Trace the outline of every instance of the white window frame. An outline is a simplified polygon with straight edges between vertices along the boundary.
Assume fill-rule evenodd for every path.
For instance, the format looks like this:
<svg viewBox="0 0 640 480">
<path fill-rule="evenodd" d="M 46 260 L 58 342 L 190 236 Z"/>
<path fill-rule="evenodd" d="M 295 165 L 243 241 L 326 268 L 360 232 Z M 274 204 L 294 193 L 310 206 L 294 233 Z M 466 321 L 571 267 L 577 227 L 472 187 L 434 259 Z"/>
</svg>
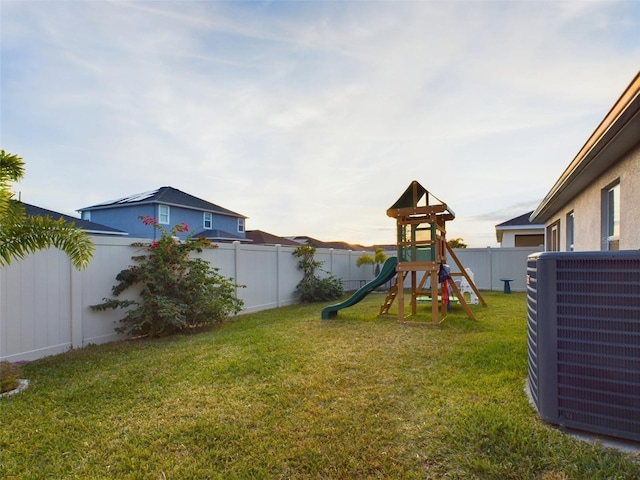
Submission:
<svg viewBox="0 0 640 480">
<path fill-rule="evenodd" d="M 575 218 L 573 210 L 566 214 L 566 247 L 567 251 L 574 251 L 575 231 Z"/>
<path fill-rule="evenodd" d="M 213 227 L 213 214 L 210 212 L 203 212 L 203 228 L 207 230 L 211 230 Z"/>
<path fill-rule="evenodd" d="M 245 225 L 244 218 L 238 218 L 237 221 L 237 231 L 241 233 L 244 233 L 245 231 Z"/>
<path fill-rule="evenodd" d="M 546 231 L 546 251 L 560 251 L 560 220 L 557 220 L 551 224 L 547 226 Z"/>
<path fill-rule="evenodd" d="M 602 190 L 602 250 L 619 250 L 620 228 L 620 182 L 618 180 Z"/>
<path fill-rule="evenodd" d="M 167 205 L 158 205 L 158 223 L 167 225 L 170 224 L 170 207 Z M 166 209 L 166 211 L 162 211 Z"/>
</svg>

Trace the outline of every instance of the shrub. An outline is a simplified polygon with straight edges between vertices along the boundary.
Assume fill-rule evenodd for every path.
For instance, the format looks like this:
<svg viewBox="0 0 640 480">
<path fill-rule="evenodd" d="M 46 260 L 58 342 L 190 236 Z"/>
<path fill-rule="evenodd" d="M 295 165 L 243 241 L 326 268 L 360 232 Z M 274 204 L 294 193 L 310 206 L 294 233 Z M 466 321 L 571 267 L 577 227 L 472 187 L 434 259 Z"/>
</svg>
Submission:
<svg viewBox="0 0 640 480">
<path fill-rule="evenodd" d="M 103 303 L 90 307 L 96 310 L 102 310 L 133 307 L 121 321 L 123 325 L 115 330 L 132 335 L 143 335 L 158 336 L 174 333 L 190 327 L 220 323 L 231 314 L 239 313 L 244 302 L 234 296 L 236 285 L 229 279 L 221 276 L 216 268 L 211 268 L 208 262 L 201 259 L 190 258 L 191 252 L 200 252 L 205 248 L 218 248 L 205 239 L 189 236 L 182 242 L 176 240 L 175 233 L 188 231 L 188 226 L 184 223 L 176 225 L 168 232 L 151 217 L 139 217 L 147 225 L 152 225 L 161 232 L 161 238 L 148 245 L 135 244 L 141 246 L 145 246 L 146 254 L 132 257 L 137 264 L 121 271 L 116 277 L 118 283 L 111 289 L 116 297 L 133 285 L 142 285 L 140 295 L 141 301 L 104 298 Z"/>
<path fill-rule="evenodd" d="M 11 363 L 7 361 L 0 361 L 0 394 L 16 389 L 19 385 L 20 369 L 18 365 Z"/>
<path fill-rule="evenodd" d="M 300 296 L 302 302 L 326 301 L 337 299 L 345 293 L 340 279 L 332 275 L 325 278 L 320 278 L 315 275 L 315 270 L 321 267 L 323 263 L 314 259 L 316 248 L 310 245 L 303 245 L 296 248 L 292 254 L 299 258 L 298 264 L 298 268 L 303 271 L 303 277 L 297 286 L 296 291 Z"/>
<path fill-rule="evenodd" d="M 344 294 L 344 289 L 341 280 L 334 276 L 330 276 L 330 277 L 321 279 L 317 277 L 301 281 L 297 286 L 296 291 L 300 296 L 301 302 L 327 301 L 336 299 L 340 297 Z"/>
</svg>

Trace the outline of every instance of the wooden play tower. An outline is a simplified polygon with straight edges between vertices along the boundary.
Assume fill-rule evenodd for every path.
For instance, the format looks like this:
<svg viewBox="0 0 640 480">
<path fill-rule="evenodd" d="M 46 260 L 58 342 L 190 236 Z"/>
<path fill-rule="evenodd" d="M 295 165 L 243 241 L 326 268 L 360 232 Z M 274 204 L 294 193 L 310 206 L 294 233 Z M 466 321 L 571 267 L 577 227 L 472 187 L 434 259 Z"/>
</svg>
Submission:
<svg viewBox="0 0 640 480">
<path fill-rule="evenodd" d="M 391 288 L 380 310 L 380 316 L 388 313 L 389 308 L 397 296 L 398 322 L 407 322 L 405 311 L 405 279 L 410 274 L 411 294 L 411 317 L 416 317 L 418 298 L 431 297 L 431 324 L 439 324 L 447 314 L 447 296 L 449 287 L 470 319 L 475 320 L 473 313 L 467 304 L 455 281 L 455 276 L 464 276 L 482 305 L 486 306 L 485 301 L 446 240 L 446 221 L 455 219 L 455 213 L 444 203 L 431 194 L 422 186 L 417 181 L 413 181 L 402 195 L 387 211 L 388 216 L 397 219 L 397 251 L 396 282 Z M 449 280 L 439 282 L 439 272 L 442 280 L 441 268 L 449 268 L 447 261 L 447 252 L 459 270 L 455 272 L 451 269 L 448 273 Z M 431 281 L 427 287 L 427 280 Z"/>
</svg>

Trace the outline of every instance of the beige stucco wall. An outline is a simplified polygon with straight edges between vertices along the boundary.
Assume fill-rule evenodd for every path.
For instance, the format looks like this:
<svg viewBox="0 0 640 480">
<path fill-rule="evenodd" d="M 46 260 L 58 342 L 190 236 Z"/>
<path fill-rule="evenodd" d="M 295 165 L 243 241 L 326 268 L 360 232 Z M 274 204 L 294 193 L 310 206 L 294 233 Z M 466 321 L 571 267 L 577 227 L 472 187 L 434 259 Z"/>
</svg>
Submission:
<svg viewBox="0 0 640 480">
<path fill-rule="evenodd" d="M 570 202 L 565 205 L 546 222 L 546 227 L 560 220 L 560 246 L 561 252 L 567 250 L 566 239 L 566 216 L 572 209 L 574 212 L 574 251 L 602 250 L 601 236 L 601 191 L 618 179 L 620 180 L 620 250 L 640 249 L 640 145 L 633 150 L 585 189 Z"/>
</svg>

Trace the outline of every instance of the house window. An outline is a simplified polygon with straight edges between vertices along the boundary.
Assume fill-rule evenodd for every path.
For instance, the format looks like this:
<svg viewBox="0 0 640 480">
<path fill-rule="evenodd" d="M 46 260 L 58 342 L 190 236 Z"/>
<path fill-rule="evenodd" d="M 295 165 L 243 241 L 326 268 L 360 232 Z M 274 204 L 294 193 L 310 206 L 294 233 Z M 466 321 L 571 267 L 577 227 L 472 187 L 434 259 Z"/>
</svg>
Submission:
<svg viewBox="0 0 640 480">
<path fill-rule="evenodd" d="M 544 244 L 544 234 L 529 234 L 517 235 L 516 233 L 514 240 L 514 247 L 538 247 Z"/>
<path fill-rule="evenodd" d="M 552 224 L 547 227 L 546 236 L 547 236 L 546 243 L 546 251 L 559 251 L 559 238 L 560 222 L 559 220 Z"/>
<path fill-rule="evenodd" d="M 82 214 L 82 219 L 84 220 L 91 221 L 91 211 L 83 211 Z"/>
<path fill-rule="evenodd" d="M 161 224 L 169 224 L 170 222 L 170 210 L 169 206 L 165 205 L 159 205 L 158 210 L 158 223 Z"/>
<path fill-rule="evenodd" d="M 241 233 L 245 231 L 245 227 L 244 218 L 238 218 L 237 229 L 238 227 L 238 232 L 242 232 Z"/>
<path fill-rule="evenodd" d="M 204 212 L 203 215 L 203 228 L 206 229 L 212 229 L 213 222 L 213 218 L 212 213 L 208 212 Z"/>
<path fill-rule="evenodd" d="M 566 219 L 566 251 L 574 251 L 574 211 L 572 211 L 567 214 Z"/>
<path fill-rule="evenodd" d="M 603 217 L 603 250 L 619 250 L 620 222 L 620 186 L 619 182 L 604 189 L 602 197 L 603 203 L 602 207 Z"/>
</svg>

